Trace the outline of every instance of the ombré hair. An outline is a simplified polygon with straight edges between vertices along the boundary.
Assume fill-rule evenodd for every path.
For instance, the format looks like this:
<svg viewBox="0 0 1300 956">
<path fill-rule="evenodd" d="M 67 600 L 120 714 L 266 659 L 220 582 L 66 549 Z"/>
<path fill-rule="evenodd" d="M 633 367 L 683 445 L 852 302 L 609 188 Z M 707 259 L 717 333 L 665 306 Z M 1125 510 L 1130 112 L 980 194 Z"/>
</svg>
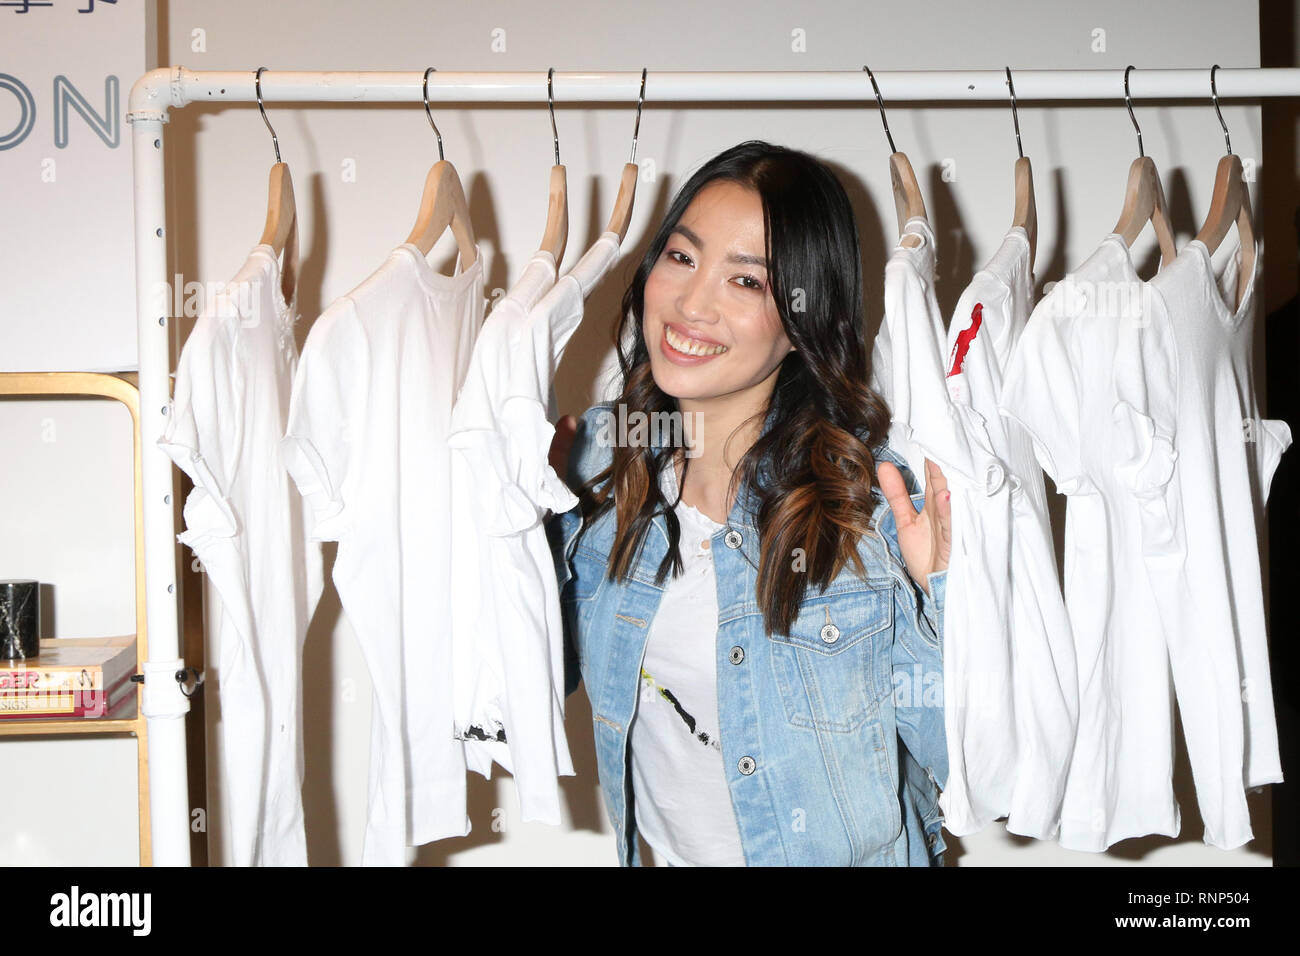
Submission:
<svg viewBox="0 0 1300 956">
<path fill-rule="evenodd" d="M 859 243 L 854 215 L 844 189 L 830 169 L 810 154 L 760 141 L 745 141 L 721 153 L 695 172 L 676 195 L 624 295 L 616 337 L 622 384 L 618 402 L 649 420 L 678 411 L 677 400 L 660 390 L 654 381 L 642 326 L 645 284 L 683 213 L 703 187 L 723 180 L 751 189 L 761 197 L 770 288 L 786 335 L 795 348 L 782 361 L 764 421 L 772 421 L 734 470 L 728 501 L 741 481 L 750 485 L 759 501 L 755 524 L 759 532 L 758 604 L 768 633 L 788 633 L 811 583 L 822 591 L 850 561 L 859 577 L 867 574 L 858 553 L 858 538 L 867 530 L 876 502 L 875 464 L 870 448 L 884 440 L 890 417 L 884 400 L 868 387 L 870 360 L 866 344 Z M 656 477 L 685 446 L 681 436 L 630 448 L 616 442 L 611 465 L 578 489 L 585 527 L 612 507 L 618 524 L 606 574 L 613 580 L 627 581 L 655 514 L 664 513 L 671 546 L 656 572 L 657 583 L 682 572 L 679 525 L 672 502 L 666 501 Z"/>
</svg>

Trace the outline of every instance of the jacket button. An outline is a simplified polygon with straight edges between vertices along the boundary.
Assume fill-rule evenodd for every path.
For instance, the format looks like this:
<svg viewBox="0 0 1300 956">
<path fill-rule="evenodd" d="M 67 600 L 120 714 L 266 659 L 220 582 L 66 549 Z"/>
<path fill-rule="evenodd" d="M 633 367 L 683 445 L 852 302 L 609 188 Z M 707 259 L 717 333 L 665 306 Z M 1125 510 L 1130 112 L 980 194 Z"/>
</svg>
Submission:
<svg viewBox="0 0 1300 956">
<path fill-rule="evenodd" d="M 840 632 L 837 626 L 833 624 L 826 624 L 821 630 L 820 634 L 823 641 L 828 644 L 832 644 L 836 642 L 840 636 Z"/>
<path fill-rule="evenodd" d="M 756 770 L 756 763 L 751 756 L 743 756 L 738 762 L 738 770 L 744 775 L 750 775 Z"/>
<path fill-rule="evenodd" d="M 738 646 L 733 646 L 730 651 L 729 657 L 730 661 L 733 665 L 738 665 L 744 660 L 744 652 L 742 647 Z"/>
<path fill-rule="evenodd" d="M 740 533 L 734 529 L 727 532 L 724 538 L 724 542 L 727 547 L 734 550 L 740 548 L 743 539 Z"/>
</svg>

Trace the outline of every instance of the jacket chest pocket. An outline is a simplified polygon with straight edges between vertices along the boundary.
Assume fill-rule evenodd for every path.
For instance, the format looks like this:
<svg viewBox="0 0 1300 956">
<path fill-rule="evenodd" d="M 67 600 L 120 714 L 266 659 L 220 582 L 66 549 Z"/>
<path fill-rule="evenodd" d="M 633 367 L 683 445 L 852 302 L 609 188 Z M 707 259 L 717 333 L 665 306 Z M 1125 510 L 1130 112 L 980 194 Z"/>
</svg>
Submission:
<svg viewBox="0 0 1300 956">
<path fill-rule="evenodd" d="M 872 669 L 879 640 L 893 636 L 893 583 L 889 579 L 864 582 L 856 581 L 853 588 L 807 598 L 788 635 L 768 635 L 773 673 L 789 722 L 794 726 L 837 732 L 853 732 L 875 712 L 877 705 Z"/>
</svg>

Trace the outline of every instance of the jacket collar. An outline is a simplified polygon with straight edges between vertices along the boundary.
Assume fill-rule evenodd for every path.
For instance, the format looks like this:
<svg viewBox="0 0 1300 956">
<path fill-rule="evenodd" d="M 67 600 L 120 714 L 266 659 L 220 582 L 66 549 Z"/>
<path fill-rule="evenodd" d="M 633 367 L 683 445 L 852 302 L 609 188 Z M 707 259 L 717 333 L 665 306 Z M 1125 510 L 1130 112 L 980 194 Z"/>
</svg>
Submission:
<svg viewBox="0 0 1300 956">
<path fill-rule="evenodd" d="M 727 528 L 740 530 L 744 536 L 744 550 L 757 562 L 757 532 L 756 519 L 759 502 L 757 491 L 746 482 L 738 490 L 735 502 L 727 520 Z M 905 474 L 911 474 L 906 461 L 891 448 L 886 439 L 881 438 L 870 448 L 876 462 L 887 460 L 902 468 Z M 646 544 L 655 556 L 655 567 L 667 551 L 668 535 L 664 514 L 656 514 L 651 522 L 658 531 L 659 541 Z M 881 494 L 871 520 L 872 528 L 879 530 L 882 522 L 892 516 L 887 500 Z M 761 434 L 766 434 L 775 422 L 775 409 L 770 409 L 765 419 Z M 910 496 L 918 507 L 923 501 L 923 495 L 914 493 Z M 759 480 L 764 482 L 768 476 L 767 468 L 761 468 Z"/>
</svg>

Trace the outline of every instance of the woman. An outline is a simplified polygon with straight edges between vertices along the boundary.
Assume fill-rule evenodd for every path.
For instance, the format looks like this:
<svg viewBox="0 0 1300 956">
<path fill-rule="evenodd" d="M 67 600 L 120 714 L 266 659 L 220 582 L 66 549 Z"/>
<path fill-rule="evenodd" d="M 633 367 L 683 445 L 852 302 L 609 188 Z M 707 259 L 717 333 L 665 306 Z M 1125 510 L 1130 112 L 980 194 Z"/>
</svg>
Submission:
<svg viewBox="0 0 1300 956">
<path fill-rule="evenodd" d="M 594 406 L 576 424 L 567 475 L 581 506 L 556 518 L 556 558 L 572 655 L 567 692 L 583 677 L 591 703 L 601 785 L 623 865 L 640 863 L 636 833 L 671 864 L 805 864 L 942 865 L 938 789 L 947 774 L 942 704 L 942 612 L 949 544 L 946 482 L 928 461 L 928 500 L 885 439 L 890 417 L 883 399 L 869 388 L 857 230 L 847 196 L 830 170 L 808 154 L 752 140 L 725 151 L 695 173 L 677 195 L 625 295 L 618 336 L 623 388 L 616 402 Z M 557 452 L 569 441 L 570 417 L 557 435 Z"/>
</svg>

